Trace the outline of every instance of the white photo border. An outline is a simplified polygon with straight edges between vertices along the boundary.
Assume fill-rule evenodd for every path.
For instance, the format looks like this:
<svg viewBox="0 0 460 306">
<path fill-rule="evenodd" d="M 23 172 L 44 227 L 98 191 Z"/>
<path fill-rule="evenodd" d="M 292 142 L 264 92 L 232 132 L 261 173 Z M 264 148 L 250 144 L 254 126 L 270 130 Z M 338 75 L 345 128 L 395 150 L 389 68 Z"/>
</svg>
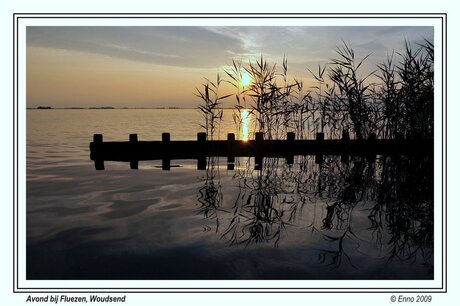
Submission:
<svg viewBox="0 0 460 306">
<path fill-rule="evenodd" d="M 13 18 L 13 200 L 13 292 L 32 293 L 68 292 L 83 293 L 93 292 L 116 293 L 137 293 L 154 292 L 175 293 L 190 292 L 194 293 L 255 292 L 268 292 L 291 293 L 303 292 L 314 293 L 353 293 L 424 292 L 428 293 L 447 292 L 447 175 L 447 124 L 446 120 L 447 106 L 447 14 L 443 13 L 353 14 L 265 14 L 215 14 L 211 13 L 201 14 L 167 14 L 109 14 L 14 13 Z M 26 53 L 26 27 L 31 26 L 72 26 L 70 25 L 113 26 L 199 26 L 236 25 L 240 26 L 261 25 L 286 26 L 290 25 L 311 26 L 337 26 L 341 25 L 360 26 L 396 25 L 415 26 L 434 26 L 435 64 L 435 146 L 434 151 L 435 161 L 434 242 L 434 279 L 401 281 L 397 280 L 372 280 L 320 281 L 316 280 L 294 281 L 197 281 L 139 281 L 135 280 L 123 281 L 102 280 L 98 281 L 35 281 L 27 280 L 25 275 L 26 233 L 26 128 L 26 77 L 25 73 Z"/>
</svg>

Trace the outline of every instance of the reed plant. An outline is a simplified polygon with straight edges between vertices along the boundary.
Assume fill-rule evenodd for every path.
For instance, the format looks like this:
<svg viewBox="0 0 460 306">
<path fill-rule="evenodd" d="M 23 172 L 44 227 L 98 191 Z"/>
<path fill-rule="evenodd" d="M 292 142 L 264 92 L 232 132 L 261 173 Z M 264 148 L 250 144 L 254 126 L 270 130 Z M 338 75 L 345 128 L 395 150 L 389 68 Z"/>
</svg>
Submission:
<svg viewBox="0 0 460 306">
<path fill-rule="evenodd" d="M 434 47 L 432 43 L 426 40 L 415 50 L 407 41 L 405 44 L 405 50 L 401 53 L 397 53 L 400 59 L 399 63 L 394 63 L 394 53 L 387 58 L 386 62 L 377 65 L 379 71 L 376 75 L 380 78 L 381 82 L 376 93 L 382 103 L 382 110 L 384 123 L 382 128 L 386 137 L 394 137 L 397 133 L 415 137 L 433 137 L 434 111 L 434 74 L 433 70 L 434 60 Z"/>
<path fill-rule="evenodd" d="M 230 96 L 230 94 L 226 95 L 220 96 L 219 92 L 219 88 L 221 84 L 222 80 L 219 73 L 217 75 L 215 83 L 206 78 L 205 79 L 205 83 L 202 84 L 202 89 L 196 88 L 196 92 L 195 95 L 200 98 L 203 102 L 199 106 L 199 110 L 204 118 L 204 123 L 200 126 L 205 129 L 208 139 L 213 140 L 215 135 L 216 130 L 218 129 L 223 119 L 223 110 L 221 106 L 222 102 L 220 101 Z"/>
<path fill-rule="evenodd" d="M 355 60 L 355 53 L 351 45 L 344 42 L 342 47 L 338 47 L 336 51 L 338 55 L 338 59 L 333 59 L 328 73 L 329 78 L 337 88 L 334 93 L 335 98 L 332 102 L 336 104 L 335 109 L 341 110 L 350 117 L 349 118 L 357 139 L 363 139 L 368 132 L 369 114 L 369 88 L 370 84 L 366 80 L 373 72 L 364 77 L 360 77 L 360 68 L 369 55 L 368 55 L 358 62 Z"/>
<path fill-rule="evenodd" d="M 202 125 L 212 139 L 223 116 L 221 100 L 231 96 L 235 96 L 233 119 L 238 129 L 242 124 L 242 109 L 248 110 L 255 120 L 254 131 L 264 132 L 266 140 L 284 138 L 288 132 L 295 132 L 298 139 L 310 138 L 313 132 L 327 133 L 331 138 L 338 137 L 345 131 L 351 131 L 357 139 L 364 139 L 371 133 L 375 133 L 381 138 L 393 138 L 403 133 L 411 137 L 433 138 L 434 66 L 434 45 L 426 39 L 416 50 L 406 41 L 404 52 L 390 53 L 385 62 L 377 64 L 374 71 L 363 74 L 363 67 L 370 54 L 359 59 L 350 43 L 343 42 L 342 46 L 336 49 L 336 57 L 324 66 L 319 65 L 316 73 L 307 68 L 316 83 L 306 89 L 302 80 L 291 78 L 288 74 L 288 61 L 285 56 L 279 68 L 261 55 L 257 60 L 246 63 L 233 60 L 230 68 L 225 71 L 226 78 L 222 80 L 218 74 L 216 82 L 211 82 L 206 78 L 201 90 L 197 89 L 197 95 L 203 101 L 199 108 L 206 122 Z M 235 92 L 223 96 L 219 96 L 219 87 L 223 81 L 230 84 Z M 251 80 L 250 84 L 242 85 L 243 74 L 248 74 Z M 370 82 L 371 76 L 376 78 L 378 82 Z"/>
<path fill-rule="evenodd" d="M 246 72 L 241 61 L 232 60 L 232 64 L 230 68 L 224 72 L 228 75 L 229 79 L 225 81 L 234 88 L 236 92 L 234 95 L 237 103 L 234 105 L 232 117 L 236 127 L 237 133 L 239 136 L 243 122 L 243 115 L 242 111 L 248 108 L 246 99 L 245 90 L 244 86 L 242 84 L 243 76 Z"/>
</svg>

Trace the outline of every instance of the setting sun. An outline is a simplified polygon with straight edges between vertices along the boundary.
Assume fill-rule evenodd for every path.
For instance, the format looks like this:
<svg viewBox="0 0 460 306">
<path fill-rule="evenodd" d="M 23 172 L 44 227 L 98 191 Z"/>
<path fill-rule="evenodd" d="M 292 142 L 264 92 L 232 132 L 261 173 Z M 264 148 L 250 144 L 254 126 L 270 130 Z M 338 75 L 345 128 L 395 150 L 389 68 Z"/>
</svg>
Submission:
<svg viewBox="0 0 460 306">
<path fill-rule="evenodd" d="M 245 71 L 243 70 L 241 74 L 241 84 L 243 87 L 248 86 L 251 82 L 251 78 L 249 74 Z"/>
</svg>

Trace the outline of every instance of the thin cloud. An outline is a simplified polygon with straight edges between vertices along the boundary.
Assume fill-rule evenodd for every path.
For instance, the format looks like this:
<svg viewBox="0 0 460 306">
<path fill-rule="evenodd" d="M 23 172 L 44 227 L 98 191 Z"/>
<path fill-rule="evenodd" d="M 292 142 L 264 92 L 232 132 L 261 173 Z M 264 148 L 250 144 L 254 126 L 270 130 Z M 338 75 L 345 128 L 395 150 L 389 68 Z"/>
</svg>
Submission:
<svg viewBox="0 0 460 306">
<path fill-rule="evenodd" d="M 32 46 L 38 46 L 57 49 L 64 49 L 97 54 L 153 64 L 199 68 L 215 68 L 226 64 L 233 58 L 256 57 L 262 53 L 269 60 L 279 61 L 287 53 L 292 63 L 312 60 L 323 61 L 328 60 L 335 55 L 335 51 L 343 40 L 352 45 L 360 55 L 373 53 L 376 60 L 385 58 L 388 53 L 402 49 L 406 40 L 422 41 L 433 37 L 433 29 L 429 27 L 284 27 L 265 27 L 261 26 L 236 27 L 28 27 L 27 43 Z"/>
<path fill-rule="evenodd" d="M 238 40 L 230 38 L 226 35 L 219 34 L 202 27 L 28 27 L 27 40 L 28 45 L 98 54 L 153 64 L 169 65 L 174 66 L 203 68 L 219 66 L 228 59 L 227 49 L 237 54 L 243 53 Z"/>
</svg>

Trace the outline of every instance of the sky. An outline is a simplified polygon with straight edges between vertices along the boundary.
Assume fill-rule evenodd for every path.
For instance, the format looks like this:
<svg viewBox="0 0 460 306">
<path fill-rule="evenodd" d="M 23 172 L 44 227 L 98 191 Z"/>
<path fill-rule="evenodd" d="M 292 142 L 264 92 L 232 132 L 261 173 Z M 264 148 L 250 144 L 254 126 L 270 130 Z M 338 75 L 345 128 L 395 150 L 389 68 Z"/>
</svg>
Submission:
<svg viewBox="0 0 460 306">
<path fill-rule="evenodd" d="M 269 27 L 261 26 L 239 27 L 175 27 L 163 26 L 141 27 L 93 27 L 89 26 L 67 27 L 48 27 L 28 26 L 27 31 L 27 107 L 47 106 L 56 107 L 98 107 L 102 106 L 125 107 L 197 107 L 201 101 L 194 94 L 206 78 L 214 80 L 219 72 L 223 77 L 233 59 L 245 62 L 254 61 L 261 56 L 280 67 L 284 56 L 288 58 L 288 75 L 303 80 L 307 87 L 315 85 L 308 70 L 316 71 L 319 64 L 324 65 L 337 56 L 336 49 L 345 42 L 350 43 L 355 51 L 357 61 L 369 55 L 362 67 L 363 76 L 371 72 L 393 52 L 402 52 L 406 40 L 415 48 L 426 39 L 433 41 L 433 27 L 368 27 L 364 26 L 350 27 Z M 223 106 L 230 106 L 237 103 L 229 98 Z"/>
</svg>

